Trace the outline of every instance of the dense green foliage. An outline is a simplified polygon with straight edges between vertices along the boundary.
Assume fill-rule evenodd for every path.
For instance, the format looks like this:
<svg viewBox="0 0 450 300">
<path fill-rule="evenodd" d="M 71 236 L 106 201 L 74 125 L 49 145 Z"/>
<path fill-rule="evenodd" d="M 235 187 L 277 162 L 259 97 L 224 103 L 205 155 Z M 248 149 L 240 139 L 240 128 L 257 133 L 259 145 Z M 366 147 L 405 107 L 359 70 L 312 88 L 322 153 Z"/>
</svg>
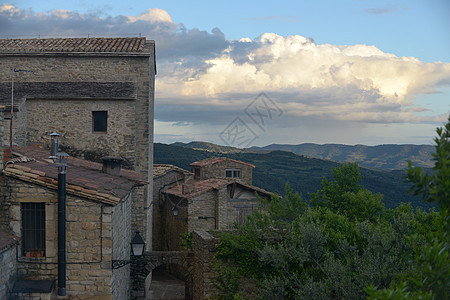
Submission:
<svg viewBox="0 0 450 300">
<path fill-rule="evenodd" d="M 450 119 L 444 130 L 439 128 L 436 140 L 435 166 L 431 175 L 411 167 L 407 175 L 413 184 L 411 191 L 428 201 L 439 204 L 439 212 L 428 212 L 403 204 L 393 209 L 385 209 L 381 194 L 375 194 L 360 185 L 361 176 L 357 164 L 346 164 L 333 169 L 332 180 L 324 178 L 319 189 L 310 195 L 311 201 L 305 201 L 287 185 L 283 199 L 275 197 L 270 201 L 261 203 L 262 209 L 252 214 L 244 225 L 236 227 L 236 231 L 219 233 L 221 241 L 217 248 L 216 260 L 224 263 L 216 266 L 219 275 L 216 282 L 220 292 L 219 297 L 225 299 L 249 298 L 268 299 L 363 299 L 367 297 L 374 299 L 448 299 L 450 272 L 448 248 L 450 173 Z M 253 280 L 256 288 L 250 291 L 238 283 L 244 278 Z"/>
<path fill-rule="evenodd" d="M 284 194 L 284 187 L 287 181 L 293 190 L 301 192 L 306 201 L 310 198 L 307 194 L 316 192 L 320 187 L 323 176 L 331 180 L 334 168 L 338 167 L 340 163 L 297 155 L 290 152 L 278 151 L 267 153 L 233 153 L 224 154 L 207 151 L 203 151 L 156 143 L 154 147 L 154 157 L 155 163 L 169 163 L 185 169 L 190 170 L 189 163 L 214 156 L 225 156 L 250 163 L 256 166 L 253 172 L 253 184 L 266 190 L 280 194 Z M 386 171 L 361 168 L 362 177 L 360 184 L 367 189 L 375 193 L 380 193 L 384 195 L 383 202 L 387 208 L 394 208 L 401 202 L 409 202 L 414 207 L 430 208 L 434 204 L 425 202 L 419 197 L 407 194 L 410 184 L 405 183 L 406 171 Z"/>
<path fill-rule="evenodd" d="M 432 155 L 435 163 L 431 174 L 424 172 L 419 168 L 413 168 L 410 162 L 408 177 L 414 184 L 411 190 L 417 195 L 421 195 L 425 201 L 433 202 L 439 204 L 439 216 L 435 220 L 437 230 L 427 232 L 415 233 L 411 238 L 411 243 L 415 257 L 411 262 L 412 266 L 410 271 L 399 282 L 395 282 L 387 289 L 377 289 L 371 285 L 367 290 L 370 295 L 370 299 L 404 299 L 408 298 L 423 299 L 448 299 L 450 288 L 450 258 L 449 254 L 450 204 L 450 116 L 445 127 L 436 129 L 438 136 L 435 140 L 436 146 L 436 152 Z"/>
</svg>

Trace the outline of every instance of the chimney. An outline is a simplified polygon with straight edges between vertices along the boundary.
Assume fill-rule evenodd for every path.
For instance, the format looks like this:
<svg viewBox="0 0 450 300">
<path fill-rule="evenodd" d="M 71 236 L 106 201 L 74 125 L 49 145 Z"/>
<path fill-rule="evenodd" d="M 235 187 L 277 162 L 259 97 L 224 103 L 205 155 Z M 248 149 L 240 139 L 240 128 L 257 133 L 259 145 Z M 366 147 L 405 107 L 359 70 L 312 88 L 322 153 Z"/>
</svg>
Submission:
<svg viewBox="0 0 450 300">
<path fill-rule="evenodd" d="M 106 157 L 102 157 L 103 165 L 102 172 L 107 174 L 116 176 L 120 176 L 121 164 L 123 160 L 123 159 L 119 157 L 108 156 Z"/>
<path fill-rule="evenodd" d="M 50 156 L 49 158 L 54 160 L 56 159 L 56 155 L 59 151 L 59 138 L 60 134 L 54 132 L 50 134 L 51 139 L 50 152 Z"/>
<path fill-rule="evenodd" d="M 191 183 L 183 183 L 182 186 L 182 194 L 187 194 L 192 193 L 193 189 L 193 184 Z"/>
</svg>

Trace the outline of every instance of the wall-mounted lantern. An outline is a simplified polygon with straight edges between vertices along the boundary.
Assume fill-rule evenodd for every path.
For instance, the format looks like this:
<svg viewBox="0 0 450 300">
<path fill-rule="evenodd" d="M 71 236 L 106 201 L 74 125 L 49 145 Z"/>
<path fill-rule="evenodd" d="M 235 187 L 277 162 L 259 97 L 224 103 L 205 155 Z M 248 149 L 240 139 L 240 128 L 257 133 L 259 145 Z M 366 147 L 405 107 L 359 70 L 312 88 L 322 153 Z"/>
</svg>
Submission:
<svg viewBox="0 0 450 300">
<path fill-rule="evenodd" d="M 187 223 L 187 218 L 178 217 L 179 213 L 179 210 L 177 206 L 176 205 L 172 208 L 172 212 L 175 219 L 183 221 Z"/>
<path fill-rule="evenodd" d="M 143 255 L 145 247 L 145 242 L 141 235 L 140 236 L 140 231 L 136 231 L 136 233 L 132 240 L 130 244 L 131 246 L 131 255 L 137 257 L 139 257 Z M 112 260 L 112 267 L 113 269 L 117 269 L 122 267 L 133 262 L 130 260 Z"/>
</svg>

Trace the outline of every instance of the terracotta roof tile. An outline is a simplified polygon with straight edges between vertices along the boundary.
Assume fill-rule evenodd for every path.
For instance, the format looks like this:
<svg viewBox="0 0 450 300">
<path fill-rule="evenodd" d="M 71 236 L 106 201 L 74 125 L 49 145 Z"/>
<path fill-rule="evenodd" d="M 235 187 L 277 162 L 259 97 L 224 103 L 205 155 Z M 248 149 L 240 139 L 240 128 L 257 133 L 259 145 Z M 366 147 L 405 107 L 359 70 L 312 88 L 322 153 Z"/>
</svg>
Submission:
<svg viewBox="0 0 450 300">
<path fill-rule="evenodd" d="M 47 39 L 0 39 L 0 53 L 84 53 L 96 53 L 100 52 L 107 53 L 143 53 L 146 40 L 146 38 L 51 38 Z"/>
<path fill-rule="evenodd" d="M 212 189 L 219 189 L 230 184 L 236 183 L 249 189 L 251 189 L 261 194 L 269 196 L 273 194 L 260 188 L 246 183 L 242 181 L 233 179 L 217 178 L 211 178 L 204 180 L 197 180 L 187 183 L 191 185 L 189 188 L 190 192 L 183 194 L 183 183 L 166 190 L 165 193 L 169 194 L 174 195 L 181 198 L 192 198 L 207 192 Z"/>
<path fill-rule="evenodd" d="M 126 170 L 121 170 L 121 176 L 114 176 L 101 172 L 101 164 L 90 162 L 80 159 L 69 157 L 68 162 L 67 179 L 67 192 L 110 204 L 114 204 L 129 193 L 134 186 L 146 184 L 144 177 L 139 173 L 134 171 Z M 58 173 L 57 168 L 53 161 L 48 159 L 49 152 L 34 146 L 22 147 L 15 146 L 14 153 L 23 157 L 33 157 L 35 160 L 19 159 L 14 159 L 15 162 L 10 161 L 6 162 L 4 170 L 5 175 L 17 178 L 26 181 L 46 186 L 50 188 L 57 188 L 57 181 Z"/>
<path fill-rule="evenodd" d="M 171 171 L 173 171 L 185 174 L 190 174 L 192 173 L 188 171 L 173 165 L 167 164 L 154 164 L 153 167 L 153 178 L 156 178 L 164 175 Z"/>
<path fill-rule="evenodd" d="M 1 252 L 6 249 L 9 248 L 14 245 L 19 243 L 20 239 L 20 238 L 17 237 L 8 233 L 1 231 L 0 232 L 0 252 Z"/>
</svg>

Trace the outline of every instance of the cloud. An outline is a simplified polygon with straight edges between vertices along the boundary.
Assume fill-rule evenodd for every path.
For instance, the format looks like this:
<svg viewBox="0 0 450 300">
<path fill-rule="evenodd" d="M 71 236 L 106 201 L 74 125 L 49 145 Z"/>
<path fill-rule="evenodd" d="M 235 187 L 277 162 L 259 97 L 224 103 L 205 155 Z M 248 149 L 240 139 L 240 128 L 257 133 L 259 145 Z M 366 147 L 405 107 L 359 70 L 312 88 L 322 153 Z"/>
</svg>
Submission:
<svg viewBox="0 0 450 300">
<path fill-rule="evenodd" d="M 392 54 L 385 53 L 374 46 L 360 45 L 341 46 L 326 44 L 319 45 L 307 38 L 298 35 L 283 37 L 273 33 L 266 33 L 253 40 L 245 39 L 231 42 L 228 48 L 219 56 L 206 60 L 206 68 L 195 77 L 183 77 L 167 80 L 163 77 L 158 78 L 158 86 L 162 87 L 158 96 L 169 104 L 178 103 L 182 98 L 184 104 L 195 106 L 202 105 L 231 109 L 243 109 L 242 99 L 250 99 L 263 91 L 270 94 L 288 114 L 298 116 L 315 116 L 323 118 L 364 122 L 419 122 L 424 119 L 413 114 L 424 109 L 411 104 L 416 95 L 423 93 L 436 92 L 439 87 L 450 85 L 450 63 L 426 63 L 412 57 L 398 57 Z"/>
<path fill-rule="evenodd" d="M 280 107 L 285 113 L 284 122 L 294 124 L 299 117 L 352 122 L 393 123 L 434 121 L 441 116 L 419 116 L 426 108 L 414 103 L 414 98 L 421 94 L 438 92 L 440 88 L 450 86 L 450 63 L 425 63 L 413 57 L 400 57 L 384 52 L 372 45 L 346 45 L 316 44 L 313 39 L 297 35 L 283 37 L 274 33 L 265 33 L 254 39 L 244 37 L 238 40 L 227 40 L 220 28 L 213 28 L 210 32 L 194 28 L 187 28 L 181 23 L 175 23 L 167 12 L 158 8 L 149 9 L 137 16 L 103 16 L 98 12 L 84 14 L 65 10 L 53 10 L 47 13 L 36 13 L 30 10 L 19 9 L 10 4 L 2 4 L 0 8 L 0 35 L 4 37 L 70 36 L 85 36 L 95 34 L 102 36 L 127 36 L 140 34 L 156 41 L 158 72 L 156 83 L 156 118 L 161 121 L 172 122 L 177 126 L 189 124 L 225 124 L 241 113 L 249 103 L 261 92 L 266 92 Z M 266 20 L 286 20 L 286 16 L 272 16 Z"/>
</svg>

